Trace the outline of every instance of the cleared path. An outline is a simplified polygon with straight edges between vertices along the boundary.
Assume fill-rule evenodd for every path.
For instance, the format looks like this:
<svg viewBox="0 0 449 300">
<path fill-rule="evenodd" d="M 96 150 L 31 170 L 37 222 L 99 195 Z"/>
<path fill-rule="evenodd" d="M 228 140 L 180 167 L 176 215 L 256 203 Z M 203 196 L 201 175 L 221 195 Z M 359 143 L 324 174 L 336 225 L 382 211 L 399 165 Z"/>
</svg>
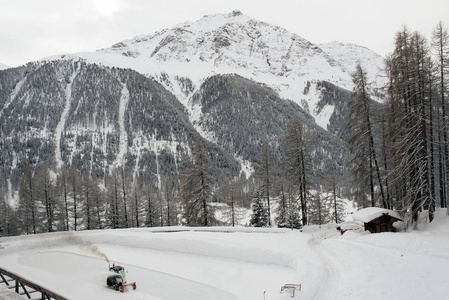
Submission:
<svg viewBox="0 0 449 300">
<path fill-rule="evenodd" d="M 12 254 L 2 258 L 2 265 L 9 264 L 8 268 L 19 270 L 15 272 L 56 291 L 71 299 L 181 299 L 204 300 L 213 298 L 219 300 L 234 300 L 238 299 L 235 295 L 223 290 L 197 282 L 133 265 L 122 264 L 128 271 L 128 282 L 137 281 L 137 290 L 130 290 L 123 294 L 106 287 L 106 278 L 109 273 L 107 262 L 102 259 L 68 252 L 56 251 L 44 251 L 40 252 L 28 252 L 20 254 Z"/>
</svg>

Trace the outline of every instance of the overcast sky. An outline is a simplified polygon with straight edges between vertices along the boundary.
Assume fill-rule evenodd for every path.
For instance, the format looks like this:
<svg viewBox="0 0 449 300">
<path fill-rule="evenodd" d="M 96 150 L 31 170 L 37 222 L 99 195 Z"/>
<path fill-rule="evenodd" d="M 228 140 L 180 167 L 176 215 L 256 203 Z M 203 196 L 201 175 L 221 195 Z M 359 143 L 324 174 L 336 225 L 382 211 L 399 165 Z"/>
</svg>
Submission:
<svg viewBox="0 0 449 300">
<path fill-rule="evenodd" d="M 17 66 L 49 56 L 65 53 L 88 52 L 107 47 L 117 42 L 142 34 L 149 34 L 188 21 L 196 21 L 204 15 L 221 13 L 226 14 L 234 10 L 239 10 L 244 14 L 257 20 L 264 21 L 280 26 L 309 40 L 314 43 L 326 43 L 334 40 L 363 45 L 382 55 L 392 52 L 392 45 L 395 33 L 404 25 L 429 37 L 437 22 L 441 20 L 445 25 L 449 27 L 449 0 L 31 0 L 30 0 L 0 0 L 0 63 L 12 66 Z"/>
</svg>

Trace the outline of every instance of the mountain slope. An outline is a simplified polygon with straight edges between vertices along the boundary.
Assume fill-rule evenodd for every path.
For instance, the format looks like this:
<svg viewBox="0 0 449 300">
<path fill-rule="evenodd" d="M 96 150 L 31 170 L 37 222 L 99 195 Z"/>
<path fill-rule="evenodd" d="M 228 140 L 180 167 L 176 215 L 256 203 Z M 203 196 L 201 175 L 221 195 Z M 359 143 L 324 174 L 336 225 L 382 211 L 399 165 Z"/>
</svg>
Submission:
<svg viewBox="0 0 449 300">
<path fill-rule="evenodd" d="M 2 168 L 3 180 L 11 179 L 16 187 L 26 165 L 40 166 L 44 163 L 55 171 L 61 166 L 75 164 L 78 169 L 101 179 L 114 168 L 124 166 L 127 173 L 142 179 L 149 178 L 159 187 L 163 177 L 182 172 L 181 158 L 191 150 L 194 133 L 200 131 L 207 139 L 206 146 L 215 168 L 215 175 L 221 183 L 231 168 L 236 175 L 243 170 L 248 177 L 252 171 L 252 163 L 256 161 L 264 141 L 270 142 L 274 162 L 281 163 L 285 134 L 292 119 L 299 117 L 303 119 L 308 127 L 316 148 L 314 155 L 318 165 L 317 175 L 325 175 L 328 169 L 335 169 L 342 175 L 348 152 L 340 139 L 316 125 L 313 118 L 297 104 L 281 98 L 275 91 L 268 87 L 237 75 L 218 75 L 208 78 L 195 92 L 189 102 L 195 115 L 189 119 L 185 107 L 160 84 L 134 71 L 100 66 L 78 61 L 61 60 L 44 63 L 36 63 L 23 67 L 0 72 L 0 92 L 3 105 L 0 112 L 1 132 Z M 319 105 L 336 104 L 328 101 Z"/>
<path fill-rule="evenodd" d="M 357 57 L 372 73 L 383 63 L 380 56 L 363 47 L 335 42 L 318 46 L 280 27 L 252 19 L 236 11 L 226 15 L 210 15 L 192 23 L 184 23 L 151 35 L 140 36 L 92 53 L 57 56 L 19 68 L 0 71 L 0 107 L 2 164 L 3 184 L 12 176 L 15 187 L 26 165 L 41 165 L 45 162 L 55 171 L 57 167 L 73 163 L 81 170 L 88 171 L 101 179 L 112 167 L 125 166 L 130 175 L 153 179 L 160 186 L 163 176 L 181 172 L 179 162 L 190 149 L 194 134 L 198 133 L 208 141 L 206 145 L 221 179 L 231 167 L 236 175 L 242 170 L 250 176 L 253 163 L 264 141 L 270 141 L 273 159 L 280 161 L 283 140 L 291 118 L 300 117 L 308 124 L 312 138 L 316 143 L 314 152 L 319 174 L 324 175 L 331 169 L 343 174 L 348 153 L 342 139 L 346 136 L 345 121 L 345 103 L 350 96 L 351 83 L 350 73 Z M 372 77 L 377 87 L 382 86 L 382 80 Z"/>
<path fill-rule="evenodd" d="M 271 149 L 271 157 L 276 164 L 281 164 L 284 154 L 284 138 L 289 128 L 290 122 L 296 118 L 301 118 L 307 126 L 309 136 L 314 142 L 314 157 L 317 165 L 323 168 L 317 172 L 323 177 L 328 169 L 336 168 L 339 173 L 343 171 L 345 162 L 347 158 L 347 151 L 344 144 L 340 139 L 319 127 L 311 116 L 298 105 L 290 101 L 280 98 L 278 94 L 270 88 L 241 77 L 237 75 L 217 75 L 206 80 L 195 94 L 191 98 L 192 105 L 200 109 L 200 115 L 196 121 L 196 127 L 200 127 L 203 131 L 211 133 L 212 140 L 221 147 L 245 161 L 253 162 L 257 160 L 264 142 L 268 142 Z"/>
<path fill-rule="evenodd" d="M 110 48 L 102 49 L 94 53 L 81 53 L 74 56 L 84 58 L 93 63 L 125 68 L 130 68 L 155 79 L 170 91 L 189 109 L 188 100 L 192 95 L 208 77 L 218 74 L 235 74 L 268 85 L 283 98 L 292 100 L 304 108 L 304 103 L 313 108 L 321 95 L 310 94 L 306 97 L 303 92 L 308 82 L 327 81 L 341 88 L 352 90 L 352 83 L 350 75 L 358 61 L 368 70 L 377 87 L 382 86 L 384 79 L 376 77 L 377 72 L 383 65 L 382 57 L 366 48 L 359 46 L 335 42 L 318 46 L 297 35 L 277 26 L 249 18 L 237 11 L 228 14 L 208 15 L 195 22 L 187 22 L 150 35 L 144 35 L 117 43 Z M 184 88 L 184 81 L 179 81 L 180 78 L 187 78 L 191 82 L 189 91 Z M 310 112 L 314 118 L 318 117 L 312 108 Z M 64 55 L 63 58 L 72 58 L 74 55 Z M 52 59 L 61 59 L 61 55 Z"/>
<path fill-rule="evenodd" d="M 379 76 L 384 66 L 384 58 L 365 47 L 353 44 L 347 44 L 335 41 L 325 44 L 318 45 L 320 48 L 341 65 L 344 70 L 350 74 L 355 71 L 356 65 L 359 63 L 366 69 L 369 81 L 376 87 L 382 87 L 382 84 L 386 83 L 385 79 Z"/>
<path fill-rule="evenodd" d="M 46 163 L 53 169 L 62 165 L 75 164 L 79 170 L 88 172 L 101 179 L 113 167 L 124 166 L 129 173 L 145 178 L 152 178 L 160 185 L 161 177 L 178 171 L 178 164 L 184 155 L 190 151 L 195 130 L 189 121 L 184 108 L 175 97 L 156 82 L 131 70 L 112 69 L 77 61 L 62 60 L 41 64 L 31 64 L 26 68 L 11 69 L 0 73 L 0 83 L 4 104 L 0 115 L 2 143 L 2 172 L 8 179 L 14 174 L 20 175 L 27 164 L 38 165 Z M 207 150 L 218 158 L 213 162 L 220 173 L 225 165 L 238 171 L 238 165 L 232 157 L 213 144 L 206 143 Z"/>
</svg>

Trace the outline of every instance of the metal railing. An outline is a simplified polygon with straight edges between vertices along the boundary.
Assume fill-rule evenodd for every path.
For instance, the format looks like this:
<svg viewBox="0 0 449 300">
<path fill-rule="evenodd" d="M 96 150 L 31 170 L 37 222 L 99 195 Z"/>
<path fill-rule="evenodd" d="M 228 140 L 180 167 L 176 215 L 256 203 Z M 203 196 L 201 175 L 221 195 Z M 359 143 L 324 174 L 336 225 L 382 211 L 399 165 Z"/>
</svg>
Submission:
<svg viewBox="0 0 449 300">
<path fill-rule="evenodd" d="M 31 294 L 36 292 L 41 293 L 41 298 L 42 300 L 46 299 L 51 300 L 51 299 L 60 300 L 68 300 L 68 299 L 52 291 L 22 277 L 14 273 L 4 269 L 0 267 L 0 282 L 2 281 L 10 288 L 14 288 L 15 292 L 21 295 L 26 295 L 31 300 Z M 10 286 L 10 282 L 14 281 L 14 286 Z M 6 277 L 10 278 L 9 281 Z M 22 289 L 22 292 L 19 290 Z"/>
</svg>

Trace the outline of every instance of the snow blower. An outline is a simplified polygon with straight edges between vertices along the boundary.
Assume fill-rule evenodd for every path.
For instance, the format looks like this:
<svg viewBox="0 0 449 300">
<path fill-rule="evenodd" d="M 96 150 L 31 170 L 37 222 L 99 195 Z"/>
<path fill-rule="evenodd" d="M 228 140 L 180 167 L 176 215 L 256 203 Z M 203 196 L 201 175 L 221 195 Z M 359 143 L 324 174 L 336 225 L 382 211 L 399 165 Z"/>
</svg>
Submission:
<svg viewBox="0 0 449 300">
<path fill-rule="evenodd" d="M 127 284 L 126 277 L 126 273 L 124 267 L 120 266 L 116 266 L 114 262 L 113 267 L 109 266 L 109 271 L 116 273 L 107 277 L 107 286 L 112 288 L 117 291 L 124 292 L 126 287 L 131 286 L 134 290 L 138 287 L 136 287 L 136 282 L 128 283 Z"/>
</svg>

